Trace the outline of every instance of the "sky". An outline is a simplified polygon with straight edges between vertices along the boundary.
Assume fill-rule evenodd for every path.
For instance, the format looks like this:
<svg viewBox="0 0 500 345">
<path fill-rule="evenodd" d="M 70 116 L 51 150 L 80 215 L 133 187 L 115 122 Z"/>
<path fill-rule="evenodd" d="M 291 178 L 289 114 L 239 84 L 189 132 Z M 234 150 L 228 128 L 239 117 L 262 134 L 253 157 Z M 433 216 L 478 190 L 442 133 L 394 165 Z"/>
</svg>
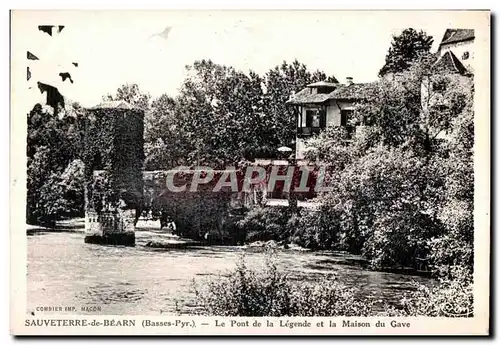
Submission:
<svg viewBox="0 0 500 345">
<path fill-rule="evenodd" d="M 31 12 L 14 12 L 14 21 L 19 22 L 17 32 L 22 32 L 23 46 L 39 57 L 40 61 L 31 61 L 33 80 L 56 78 L 61 65 L 71 73 L 74 84 L 65 83 L 62 87 L 64 95 L 86 106 L 97 105 L 105 94 L 114 93 L 119 86 L 125 83 L 137 83 L 142 90 L 156 97 L 164 93 L 175 96 L 185 76 L 185 66 L 199 59 L 211 59 L 216 63 L 229 65 L 245 72 L 253 70 L 261 75 L 284 60 L 291 62 L 296 59 L 306 64 L 311 70 L 320 69 L 344 83 L 346 77 L 353 77 L 355 83 L 376 80 L 379 69 L 383 66 L 392 36 L 409 27 L 424 31 L 434 37 L 433 52 L 437 49 L 446 28 L 453 27 L 463 28 L 467 18 L 466 12 L 448 12 L 318 11 L 109 11 L 65 12 L 61 11 Z M 57 37 L 52 37 L 36 29 L 40 25 L 66 25 Z M 154 34 L 162 33 L 168 27 L 172 27 L 166 39 Z M 71 66 L 71 62 L 78 62 L 78 67 Z M 16 40 L 16 30 L 13 30 L 13 40 Z"/>
</svg>

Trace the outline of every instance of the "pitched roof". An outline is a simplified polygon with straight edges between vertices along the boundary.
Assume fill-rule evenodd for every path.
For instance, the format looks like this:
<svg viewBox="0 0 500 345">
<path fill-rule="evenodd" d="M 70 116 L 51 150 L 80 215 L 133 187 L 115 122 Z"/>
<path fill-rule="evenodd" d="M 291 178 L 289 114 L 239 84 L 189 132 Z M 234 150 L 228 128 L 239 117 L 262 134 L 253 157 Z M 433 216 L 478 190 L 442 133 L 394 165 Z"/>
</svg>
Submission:
<svg viewBox="0 0 500 345">
<path fill-rule="evenodd" d="M 289 101 L 286 102 L 289 104 L 301 104 L 310 103 L 319 104 L 324 102 L 328 100 L 329 98 L 330 93 L 312 93 L 312 89 L 308 87 L 307 87 L 302 90 L 294 95 L 293 95 Z"/>
<path fill-rule="evenodd" d="M 368 90 L 370 90 L 374 83 L 355 83 L 347 85 L 343 85 L 331 93 L 330 94 L 330 99 L 339 99 L 354 100 L 365 99 L 369 98 Z"/>
<path fill-rule="evenodd" d="M 131 109 L 135 109 L 135 108 L 125 101 L 121 100 L 116 100 L 118 101 L 105 101 L 91 108 L 92 109 L 103 109 L 112 108 Z"/>
<path fill-rule="evenodd" d="M 338 86 L 339 85 L 338 83 L 334 83 L 323 81 L 317 81 L 319 82 L 312 83 L 306 86 L 309 87 L 330 87 L 334 88 Z"/>
<path fill-rule="evenodd" d="M 451 51 L 446 51 L 432 67 L 433 70 L 439 69 L 461 74 L 467 74 L 468 72 L 467 68 L 463 65 L 460 61 Z"/>
<path fill-rule="evenodd" d="M 446 44 L 455 43 L 474 39 L 475 38 L 474 33 L 474 29 L 447 29 L 440 44 L 440 46 Z"/>
<path fill-rule="evenodd" d="M 373 83 L 355 83 L 347 85 L 336 84 L 336 89 L 330 93 L 324 94 L 312 93 L 311 89 L 307 87 L 291 97 L 287 104 L 320 104 L 332 99 L 353 100 L 368 99 L 369 95 L 368 91 L 370 90 Z"/>
</svg>

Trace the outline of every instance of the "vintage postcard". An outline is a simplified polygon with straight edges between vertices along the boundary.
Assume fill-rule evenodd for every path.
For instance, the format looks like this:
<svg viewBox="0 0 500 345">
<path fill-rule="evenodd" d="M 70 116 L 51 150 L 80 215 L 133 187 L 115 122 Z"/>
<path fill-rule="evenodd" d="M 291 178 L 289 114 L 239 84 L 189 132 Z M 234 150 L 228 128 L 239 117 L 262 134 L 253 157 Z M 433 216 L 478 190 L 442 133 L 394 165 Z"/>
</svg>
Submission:
<svg viewBox="0 0 500 345">
<path fill-rule="evenodd" d="M 11 15 L 11 250 L 11 334 L 25 335 L 489 335 L 490 234 L 490 11 L 298 11 L 183 11 L 177 10 L 139 11 L 58 11 L 12 10 Z"/>
</svg>

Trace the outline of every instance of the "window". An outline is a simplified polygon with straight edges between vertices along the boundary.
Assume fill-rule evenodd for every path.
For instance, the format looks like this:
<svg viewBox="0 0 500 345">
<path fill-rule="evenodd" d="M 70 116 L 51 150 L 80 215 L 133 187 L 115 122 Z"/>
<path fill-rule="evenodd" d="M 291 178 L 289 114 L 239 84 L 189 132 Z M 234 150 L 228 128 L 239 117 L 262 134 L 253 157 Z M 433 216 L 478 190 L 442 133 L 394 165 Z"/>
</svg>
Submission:
<svg viewBox="0 0 500 345">
<path fill-rule="evenodd" d="M 465 51 L 462 56 L 462 60 L 466 60 L 469 59 L 469 52 L 467 51 Z"/>
<path fill-rule="evenodd" d="M 321 128 L 325 127 L 324 111 L 321 111 L 317 109 L 306 110 L 306 127 Z"/>
<path fill-rule="evenodd" d="M 432 90 L 435 91 L 444 91 L 446 88 L 447 84 L 445 80 L 437 80 L 432 83 Z"/>
<path fill-rule="evenodd" d="M 313 113 L 312 120 L 312 127 L 320 127 L 320 120 L 319 113 L 315 113 L 314 115 Z"/>
<path fill-rule="evenodd" d="M 348 110 L 345 109 L 341 110 L 341 126 L 348 126 L 349 124 L 349 122 L 352 118 L 353 114 L 353 110 Z"/>
<path fill-rule="evenodd" d="M 306 110 L 306 127 L 312 127 L 312 120 L 315 113 L 315 110 Z"/>
<path fill-rule="evenodd" d="M 327 94 L 333 91 L 334 90 L 330 87 L 318 87 L 317 89 L 317 93 L 320 94 Z"/>
</svg>

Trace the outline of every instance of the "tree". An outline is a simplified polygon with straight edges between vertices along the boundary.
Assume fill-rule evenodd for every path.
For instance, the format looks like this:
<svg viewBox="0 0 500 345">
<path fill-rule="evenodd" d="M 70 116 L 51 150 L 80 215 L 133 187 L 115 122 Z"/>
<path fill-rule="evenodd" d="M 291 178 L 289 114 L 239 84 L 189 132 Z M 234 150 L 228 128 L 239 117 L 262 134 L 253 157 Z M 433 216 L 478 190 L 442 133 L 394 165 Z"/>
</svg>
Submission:
<svg viewBox="0 0 500 345">
<path fill-rule="evenodd" d="M 430 240 L 431 258 L 437 270 L 444 274 L 452 274 L 453 267 L 460 266 L 469 272 L 473 271 L 474 264 L 473 259 L 474 255 L 474 159 L 474 122 L 472 100 L 472 96 L 470 93 L 466 100 L 466 105 L 463 110 L 452 122 L 452 128 L 447 146 L 449 154 L 446 158 L 436 163 L 439 169 L 443 171 L 446 186 L 442 200 L 440 204 L 437 216 L 444 225 L 445 229 L 441 236 Z"/>
<path fill-rule="evenodd" d="M 145 111 L 145 112 L 149 110 L 151 95 L 147 93 L 142 92 L 137 84 L 129 84 L 127 83 L 118 88 L 115 95 L 108 94 L 102 97 L 104 101 L 115 101 L 122 100 L 128 103 L 133 106 L 137 107 Z"/>
<path fill-rule="evenodd" d="M 38 103 L 28 115 L 27 158 L 27 222 L 31 224 L 40 224 L 53 227 L 57 219 L 69 213 L 73 215 L 80 215 L 83 208 L 83 180 L 78 178 L 82 172 L 81 166 L 76 162 L 70 163 L 81 156 L 83 131 L 84 126 L 82 112 L 78 105 L 72 105 L 73 109 L 66 109 L 61 119 L 51 107 L 43 107 Z"/>
<path fill-rule="evenodd" d="M 331 226 L 337 229 L 338 244 L 345 249 L 364 254 L 375 268 L 400 265 L 418 267 L 423 263 L 441 273 L 450 274 L 452 265 L 472 270 L 473 236 L 473 149 L 474 138 L 473 115 L 473 80 L 469 77 L 431 68 L 433 60 L 422 58 L 405 71 L 396 73 L 390 78 L 383 78 L 367 91 L 368 100 L 358 103 L 355 113 L 356 120 L 363 118 L 371 124 L 346 147 L 340 130 L 329 130 L 308 143 L 310 153 L 336 167 L 336 172 L 331 175 L 333 191 L 324 194 L 321 210 L 324 217 L 329 217 Z"/>
<path fill-rule="evenodd" d="M 291 64 L 285 62 L 271 70 L 263 76 L 251 71 L 244 73 L 231 67 L 220 65 L 208 60 L 200 60 L 186 67 L 188 75 L 184 81 L 178 96 L 174 98 L 164 95 L 153 101 L 145 118 L 146 168 L 151 169 L 162 169 L 176 165 L 203 164 L 220 167 L 246 159 L 274 157 L 279 146 L 292 146 L 295 135 L 295 115 L 286 102 L 293 91 L 298 91 L 311 82 L 322 80 L 337 81 L 334 77 L 328 77 L 321 71 L 309 72 L 305 65 L 295 61 Z M 131 89 L 135 95 L 138 89 L 134 87 L 128 87 L 119 94 L 128 94 Z"/>
<path fill-rule="evenodd" d="M 145 166 L 147 170 L 159 170 L 166 169 L 185 164 L 185 160 L 187 140 L 180 129 L 181 120 L 177 116 L 178 109 L 176 100 L 164 94 L 152 101 L 150 112 L 146 113 L 144 131 L 145 141 Z"/>
<path fill-rule="evenodd" d="M 72 217 L 77 216 L 82 217 L 84 214 L 84 185 L 85 181 L 84 170 L 84 164 L 80 159 L 76 159 L 71 161 L 61 175 L 59 185 L 61 194 L 60 196 L 65 202 L 65 206 L 63 212 L 64 216 Z"/>
<path fill-rule="evenodd" d="M 417 60 L 421 56 L 430 52 L 432 46 L 433 40 L 432 36 L 428 36 L 424 31 L 417 31 L 411 28 L 409 28 L 404 30 L 400 35 L 394 36 L 388 53 L 386 56 L 385 63 L 379 72 L 379 76 L 383 76 L 389 73 L 395 73 L 403 71 L 409 68 L 411 64 Z"/>
<path fill-rule="evenodd" d="M 264 95 L 264 105 L 265 113 L 268 119 L 267 126 L 271 142 L 275 143 L 275 148 L 282 146 L 294 146 L 296 130 L 296 115 L 293 108 L 286 104 L 293 92 L 297 92 L 304 88 L 308 84 L 319 81 L 326 81 L 338 83 L 337 79 L 333 76 L 328 77 L 324 72 L 317 70 L 313 72 L 309 71 L 306 65 L 295 60 L 291 63 L 284 62 L 280 65 L 276 66 L 267 72 L 264 76 L 264 83 L 266 92 Z"/>
<path fill-rule="evenodd" d="M 186 159 L 190 164 L 205 164 L 215 166 L 221 166 L 237 162 L 242 158 L 244 148 L 253 147 L 262 142 L 259 129 L 262 125 L 261 120 L 262 114 L 259 110 L 259 102 L 262 92 L 258 76 L 254 73 L 247 75 L 230 67 L 218 65 L 209 60 L 201 60 L 187 67 L 189 75 L 184 82 L 177 100 L 176 116 L 180 127 L 178 127 L 185 139 Z"/>
</svg>

